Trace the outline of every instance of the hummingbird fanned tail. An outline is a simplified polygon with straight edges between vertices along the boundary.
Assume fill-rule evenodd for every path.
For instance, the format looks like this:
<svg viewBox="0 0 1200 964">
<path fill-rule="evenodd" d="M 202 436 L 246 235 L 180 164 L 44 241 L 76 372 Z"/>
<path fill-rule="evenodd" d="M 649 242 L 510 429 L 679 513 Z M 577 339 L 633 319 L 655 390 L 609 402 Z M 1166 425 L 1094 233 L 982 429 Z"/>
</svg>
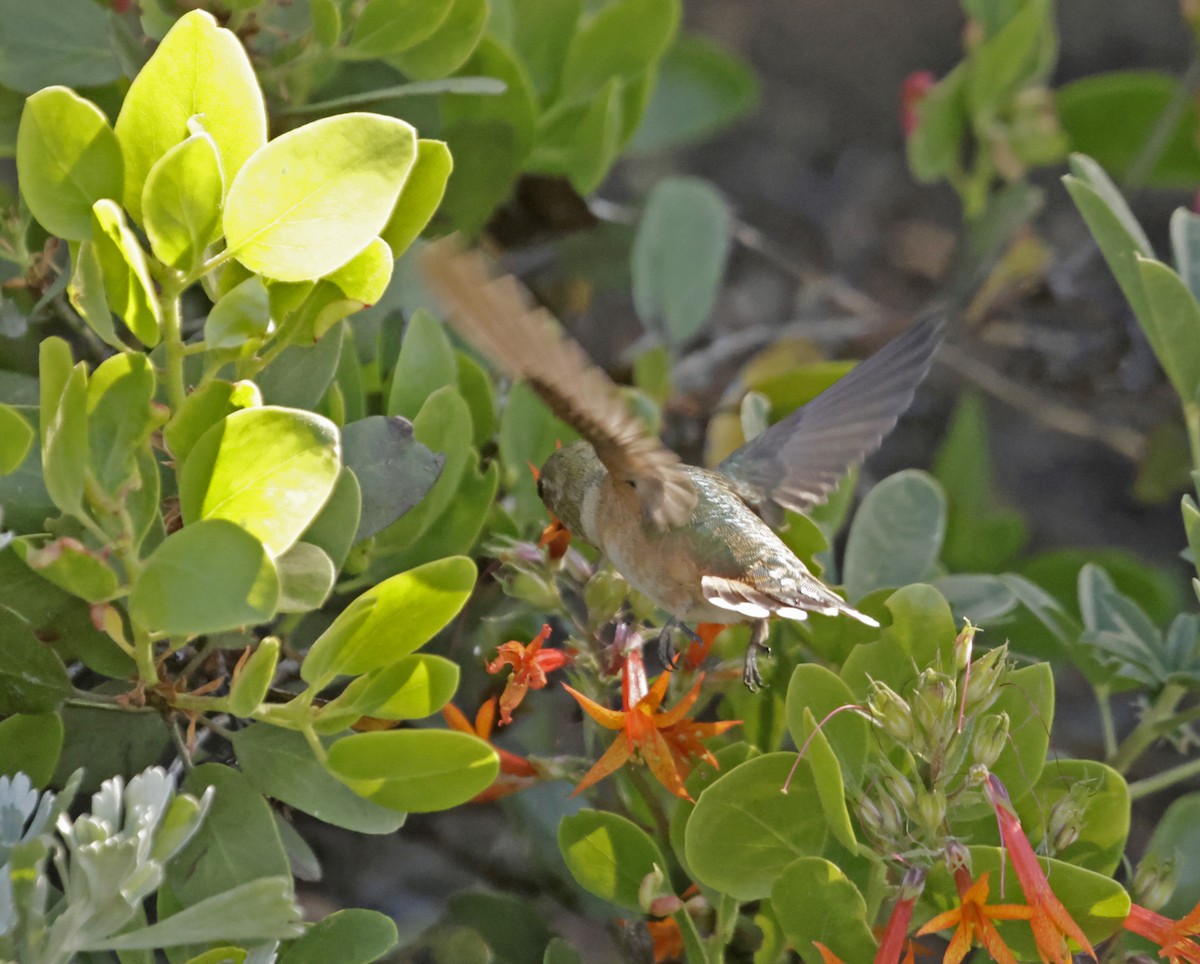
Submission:
<svg viewBox="0 0 1200 964">
<path fill-rule="evenodd" d="M 461 336 L 513 378 L 525 378 L 556 415 L 576 429 L 594 448 L 598 457 L 615 480 L 632 483 L 640 496 L 646 520 L 660 530 L 684 524 L 696 503 L 697 494 L 678 456 L 663 446 L 628 409 L 611 380 L 560 327 L 548 310 L 532 306 L 526 292 L 512 275 L 494 276 L 480 251 L 464 248 L 456 236 L 429 244 L 422 258 L 426 277 L 448 311 L 451 324 Z"/>
<path fill-rule="evenodd" d="M 715 606 L 735 612 L 748 619 L 760 620 L 775 616 L 799 621 L 806 619 L 810 613 L 833 616 L 843 614 L 871 626 L 879 626 L 877 621 L 852 607 L 813 577 L 796 586 L 786 599 L 741 580 L 705 574 L 701 579 L 702 592 L 706 600 Z"/>
<path fill-rule="evenodd" d="M 910 404 L 917 388 L 927 373 L 942 338 L 945 316 L 939 312 L 918 322 L 810 401 L 728 456 L 716 467 L 747 502 L 765 508 L 770 502 L 794 511 L 804 511 L 823 501 L 845 473 L 877 448 Z"/>
</svg>

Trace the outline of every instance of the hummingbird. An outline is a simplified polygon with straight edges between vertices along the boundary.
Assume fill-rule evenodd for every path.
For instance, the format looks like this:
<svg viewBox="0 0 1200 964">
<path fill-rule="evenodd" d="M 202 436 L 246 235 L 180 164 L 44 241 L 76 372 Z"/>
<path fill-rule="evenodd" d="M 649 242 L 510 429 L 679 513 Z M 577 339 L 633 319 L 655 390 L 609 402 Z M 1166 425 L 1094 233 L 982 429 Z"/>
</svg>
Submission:
<svg viewBox="0 0 1200 964">
<path fill-rule="evenodd" d="M 510 377 L 526 380 L 556 414 L 582 436 L 549 456 L 538 474 L 538 494 L 549 511 L 571 534 L 596 546 L 627 581 L 671 616 L 663 630 L 703 623 L 751 623 L 742 681 L 753 691 L 763 684 L 757 656 L 766 653 L 771 618 L 803 620 L 811 613 L 852 618 L 873 627 L 879 622 L 854 608 L 816 577 L 767 524 L 787 510 L 802 512 L 824 501 L 843 475 L 877 448 L 910 403 L 941 341 L 944 317 L 935 313 L 918 322 L 806 404 L 784 417 L 710 469 L 685 464 L 631 413 L 615 385 L 544 308 L 535 306 L 514 276 L 494 274 L 482 254 L 451 236 L 428 245 L 422 259 L 425 276 L 447 310 L 451 327 Z"/>
</svg>

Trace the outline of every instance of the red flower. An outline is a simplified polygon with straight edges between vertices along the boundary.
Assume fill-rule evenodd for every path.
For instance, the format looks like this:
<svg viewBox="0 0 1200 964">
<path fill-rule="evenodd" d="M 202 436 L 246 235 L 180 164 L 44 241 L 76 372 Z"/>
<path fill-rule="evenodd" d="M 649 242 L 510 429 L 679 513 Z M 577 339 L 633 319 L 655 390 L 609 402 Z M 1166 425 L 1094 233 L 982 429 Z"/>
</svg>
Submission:
<svg viewBox="0 0 1200 964">
<path fill-rule="evenodd" d="M 521 702 L 529 689 L 541 689 L 547 685 L 546 674 L 560 668 L 570 660 L 570 655 L 559 649 L 541 649 L 551 632 L 551 627 L 544 624 L 540 633 L 526 646 L 515 640 L 504 643 L 498 648 L 498 657 L 486 665 L 487 672 L 494 674 L 500 672 L 506 665 L 512 667 L 513 671 L 500 698 L 499 704 L 502 726 L 512 722 L 512 712 Z"/>
<path fill-rule="evenodd" d="M 1123 925 L 1128 930 L 1151 941 L 1160 947 L 1160 955 L 1171 964 L 1200 964 L 1200 945 L 1191 939 L 1200 932 L 1200 903 L 1183 918 L 1177 922 L 1155 912 L 1135 904 L 1131 906 L 1131 910 Z"/>
<path fill-rule="evenodd" d="M 498 698 L 492 697 L 480 707 L 473 725 L 454 704 L 448 703 L 442 709 L 442 716 L 451 729 L 477 736 L 491 745 L 498 755 L 500 763 L 500 774 L 489 787 L 473 798 L 473 802 L 486 802 L 495 800 L 526 788 L 542 776 L 540 770 L 527 759 L 495 746 L 490 739 L 494 724 Z"/>
<path fill-rule="evenodd" d="M 999 822 L 1002 842 L 1007 851 L 1032 914 L 1030 921 L 1039 954 L 1044 962 L 1054 961 L 1060 964 L 1070 964 L 1071 956 L 1065 938 L 1070 937 L 1094 960 L 1096 955 L 1085 935 L 1053 892 L 1037 857 L 1021 826 L 1020 821 L 1012 808 L 1008 793 L 997 777 L 990 775 L 983 787 Z"/>
<path fill-rule="evenodd" d="M 900 960 L 911 919 L 915 902 L 923 890 L 926 874 L 925 870 L 918 868 L 911 868 L 906 872 L 902 882 L 898 899 L 889 918 L 875 958 L 875 964 L 897 964 Z"/>
<path fill-rule="evenodd" d="M 577 794 L 620 768 L 636 754 L 667 789 L 683 799 L 691 799 L 682 783 L 689 770 L 692 758 L 698 756 L 714 765 L 716 761 L 700 741 L 723 732 L 741 721 L 698 723 L 685 717 L 698 698 L 704 675 L 699 677 L 691 690 L 670 711 L 658 712 L 669 683 L 670 672 L 661 673 L 652 687 L 648 688 L 640 646 L 629 650 L 623 669 L 622 684 L 623 711 L 610 710 L 564 684 L 565 688 L 593 720 L 608 729 L 624 731 L 582 779 L 572 795 Z"/>
</svg>

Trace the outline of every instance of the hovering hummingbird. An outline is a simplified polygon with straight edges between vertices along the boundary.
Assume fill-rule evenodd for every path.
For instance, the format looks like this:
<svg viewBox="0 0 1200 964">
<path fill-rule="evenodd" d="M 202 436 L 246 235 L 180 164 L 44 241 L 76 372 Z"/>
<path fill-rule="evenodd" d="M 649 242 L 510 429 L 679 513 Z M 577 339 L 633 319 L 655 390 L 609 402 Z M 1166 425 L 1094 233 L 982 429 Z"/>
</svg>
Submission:
<svg viewBox="0 0 1200 964">
<path fill-rule="evenodd" d="M 742 679 L 752 691 L 762 685 L 757 655 L 770 652 L 766 645 L 771 617 L 803 620 L 811 613 L 848 616 L 873 627 L 878 621 L 855 609 L 814 576 L 765 522 L 785 509 L 801 512 L 823 501 L 844 474 L 878 446 L 910 403 L 941 341 L 942 317 L 934 315 L 916 324 L 813 399 L 729 455 L 712 470 L 684 464 L 633 416 L 611 381 L 543 308 L 531 307 L 526 293 L 513 276 L 494 277 L 482 255 L 451 238 L 430 244 L 424 256 L 425 275 L 448 310 L 453 328 L 513 378 L 525 378 L 555 413 L 583 437 L 553 453 L 540 470 L 537 492 L 551 513 L 570 533 L 597 546 L 626 580 L 673 617 L 663 630 L 691 623 L 753 623 Z"/>
</svg>

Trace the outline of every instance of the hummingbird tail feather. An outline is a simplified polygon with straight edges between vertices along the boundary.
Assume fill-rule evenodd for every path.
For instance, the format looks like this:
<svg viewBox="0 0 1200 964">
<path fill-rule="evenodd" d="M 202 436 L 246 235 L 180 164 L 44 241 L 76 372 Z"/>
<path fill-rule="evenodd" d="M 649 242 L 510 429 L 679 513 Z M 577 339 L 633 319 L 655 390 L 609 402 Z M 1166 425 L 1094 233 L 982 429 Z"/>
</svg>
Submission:
<svg viewBox="0 0 1200 964">
<path fill-rule="evenodd" d="M 701 588 L 705 599 L 712 605 L 735 612 L 749 619 L 765 619 L 772 615 L 794 620 L 805 620 L 811 612 L 829 616 L 841 614 L 849 616 L 869 626 L 878 627 L 879 622 L 855 609 L 814 579 L 811 587 L 806 585 L 795 595 L 799 597 L 784 600 L 743 581 L 705 574 L 701 579 Z"/>
</svg>

